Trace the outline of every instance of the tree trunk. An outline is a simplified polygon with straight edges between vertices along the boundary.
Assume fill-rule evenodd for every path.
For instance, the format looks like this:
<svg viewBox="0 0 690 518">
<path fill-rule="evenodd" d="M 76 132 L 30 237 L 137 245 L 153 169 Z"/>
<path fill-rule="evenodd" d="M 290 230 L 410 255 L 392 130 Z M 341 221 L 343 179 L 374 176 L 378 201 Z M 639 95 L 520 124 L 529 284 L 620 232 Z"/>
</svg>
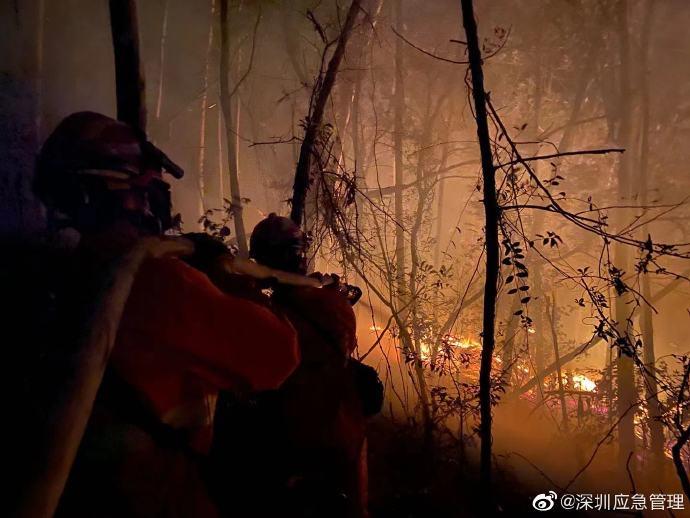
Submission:
<svg viewBox="0 0 690 518">
<path fill-rule="evenodd" d="M 241 100 L 238 92 L 235 96 L 234 126 L 233 130 L 232 149 L 228 151 L 229 160 L 233 160 L 230 164 L 230 186 L 232 191 L 231 200 L 235 206 L 240 207 L 239 216 L 237 220 L 237 215 L 238 211 L 235 211 L 235 228 L 240 252 L 248 257 L 248 243 L 243 216 L 243 202 L 240 193 L 239 181 L 240 169 L 240 138 L 241 116 Z M 241 52 L 238 58 L 238 66 L 241 62 Z"/>
<path fill-rule="evenodd" d="M 654 463 L 659 463 L 664 460 L 664 439 L 663 424 L 660 419 L 662 411 L 657 392 L 656 367 L 653 321 L 653 314 L 649 305 L 643 303 L 641 307 L 640 325 L 642 334 L 643 350 L 643 361 L 648 371 L 645 375 L 646 399 L 648 408 L 650 437 L 650 449 Z M 649 160 L 649 91 L 648 72 L 649 40 L 654 9 L 654 2 L 648 0 L 645 7 L 643 31 L 642 36 L 640 58 L 641 77 L 639 82 L 641 89 L 641 124 L 640 147 L 639 178 L 640 202 L 642 206 L 647 206 L 648 202 L 649 176 L 648 164 Z M 651 300 L 651 291 L 649 274 L 644 274 L 641 280 L 643 297 L 647 300 Z M 641 230 L 641 240 L 647 239 L 648 229 L 646 225 Z"/>
<path fill-rule="evenodd" d="M 168 26 L 169 0 L 164 0 L 163 9 L 163 16 L 162 20 L 160 44 L 159 61 L 158 80 L 156 102 L 156 123 L 159 124 L 162 109 L 165 61 L 165 55 L 166 45 Z M 160 131 L 161 128 L 156 128 Z"/>
<path fill-rule="evenodd" d="M 687 498 L 690 498 L 690 478 L 688 477 L 682 455 L 682 449 L 690 439 L 690 427 L 688 427 L 683 430 L 672 448 L 672 458 L 684 492 Z"/>
<path fill-rule="evenodd" d="M 199 216 L 203 216 L 206 209 L 205 197 L 206 193 L 205 178 L 206 146 L 207 112 L 208 114 L 208 96 L 209 78 L 213 46 L 213 38 L 215 18 L 216 0 L 211 0 L 210 5 L 210 14 L 208 35 L 206 53 L 206 60 L 202 85 L 202 91 L 199 109 L 200 111 L 199 146 L 197 171 L 199 202 Z"/>
<path fill-rule="evenodd" d="M 223 115 L 221 107 L 218 105 L 217 114 L 217 124 L 216 128 L 217 132 L 216 138 L 217 142 L 217 151 L 218 155 L 217 159 L 218 167 L 218 193 L 219 195 L 218 206 L 222 207 L 224 203 L 225 195 L 224 168 L 223 139 Z"/>
<path fill-rule="evenodd" d="M 237 144 L 234 127 L 238 122 L 233 119 L 231 94 L 229 86 L 230 65 L 229 18 L 228 0 L 221 0 L 220 4 L 221 42 L 220 73 L 220 101 L 224 119 L 228 160 L 229 186 L 231 201 L 231 207 L 239 252 L 242 257 L 248 257 L 248 251 L 246 235 L 243 218 L 243 210 L 239 184 L 238 157 Z M 239 108 L 239 101 L 236 106 Z"/>
<path fill-rule="evenodd" d="M 512 372 L 514 368 L 517 358 L 515 354 L 515 336 L 518 330 L 519 317 L 514 314 L 520 309 L 520 300 L 516 297 L 513 301 L 509 310 L 507 319 L 508 323 L 506 329 L 501 352 L 501 363 L 503 372 L 502 377 L 503 384 L 510 385 Z"/>
<path fill-rule="evenodd" d="M 434 268 L 438 270 L 441 266 L 442 262 L 441 257 L 441 251 L 443 235 L 443 227 L 444 223 L 443 216 L 443 211 L 445 195 L 445 179 L 443 175 L 439 175 L 438 186 L 439 184 L 437 195 L 435 240 L 434 245 Z"/>
<path fill-rule="evenodd" d="M 422 181 L 424 171 L 428 156 L 428 150 L 432 137 L 432 130 L 447 96 L 451 89 L 449 84 L 448 91 L 438 98 L 436 106 L 432 108 L 432 97 L 428 94 L 426 115 L 419 146 L 416 176 L 420 182 L 417 188 L 418 194 L 414 220 L 410 232 L 410 272 L 408 281 L 411 319 L 412 339 L 411 348 L 414 352 L 414 369 L 419 387 L 419 392 L 426 445 L 431 446 L 433 427 L 431 408 L 433 402 L 429 397 L 429 392 L 422 361 L 424 352 L 422 348 L 422 340 L 418 315 L 419 302 L 417 290 L 417 274 L 420 266 L 419 241 L 419 236 L 428 206 L 434 198 L 429 199 L 431 188 Z M 444 147 L 443 156 L 441 160 L 443 165 L 447 160 L 447 152 Z M 426 351 L 431 353 L 432 364 L 438 351 Z M 395 192 L 400 193 L 401 189 Z"/>
<path fill-rule="evenodd" d="M 112 39 L 114 51 L 116 84 L 117 112 L 117 118 L 146 134 L 146 109 L 144 71 L 140 60 L 137 9 L 135 0 L 109 0 Z"/>
<path fill-rule="evenodd" d="M 309 78 L 303 63 L 298 59 L 302 54 L 299 29 L 295 23 L 295 17 L 296 15 L 294 7 L 288 2 L 280 2 L 281 13 L 280 13 L 282 21 L 280 25 L 284 38 L 285 47 L 287 58 L 289 59 L 296 76 L 300 84 L 306 88 L 309 82 Z"/>
<path fill-rule="evenodd" d="M 530 317 L 533 317 L 533 328 L 537 331 L 533 335 L 533 347 L 528 347 L 529 355 L 534 350 L 534 358 L 535 376 L 538 380 L 538 385 L 536 393 L 536 399 L 539 404 L 543 401 L 544 393 L 543 394 L 544 379 L 539 377 L 545 363 L 545 349 L 544 314 L 546 309 L 544 304 L 545 296 L 542 284 L 542 261 L 540 256 L 535 255 L 535 260 L 531 266 L 532 289 L 537 296 L 533 298 L 530 310 Z M 541 32 L 537 32 L 535 47 L 534 70 L 533 74 L 535 83 L 534 96 L 534 108 L 530 122 L 531 129 L 527 129 L 532 141 L 538 141 L 540 118 L 543 94 L 543 76 L 541 40 Z M 542 233 L 545 212 L 541 211 L 535 211 L 532 221 L 532 234 L 537 235 Z M 535 175 L 540 176 L 540 161 L 536 161 L 532 167 Z M 543 15 L 539 14 L 536 25 L 540 26 L 543 22 Z M 539 147 L 538 142 L 535 148 L 535 155 L 538 155 Z M 528 346 L 530 345 L 530 333 L 527 334 Z M 519 298 L 519 294 L 514 295 Z"/>
<path fill-rule="evenodd" d="M 569 431 L 569 419 L 563 384 L 563 374 L 561 369 L 557 323 L 557 306 L 556 291 L 555 288 L 552 292 L 551 305 L 550 309 L 546 307 L 546 312 L 550 327 L 555 360 L 557 370 L 559 397 L 561 408 L 563 429 L 567 434 Z"/>
<path fill-rule="evenodd" d="M 481 54 L 472 0 L 461 0 L 462 14 L 469 56 L 478 140 L 481 154 L 485 220 L 486 267 L 484 295 L 481 356 L 479 388 L 480 416 L 481 420 L 479 433 L 481 442 L 480 463 L 480 481 L 481 489 L 487 505 L 491 505 L 492 462 L 492 444 L 491 371 L 493 354 L 495 343 L 495 311 L 500 254 L 498 236 L 499 207 L 497 198 L 494 167 L 488 126 Z"/>
<path fill-rule="evenodd" d="M 340 64 L 342 60 L 349 37 L 360 9 L 360 0 L 353 0 L 350 7 L 333 54 L 330 60 L 322 83 L 317 81 L 313 98 L 313 104 L 306 122 L 306 129 L 300 152 L 294 180 L 291 212 L 290 217 L 296 224 L 301 225 L 303 221 L 306 198 L 310 183 L 311 164 L 318 133 L 321 127 L 326 104 L 334 84 Z"/>
<path fill-rule="evenodd" d="M 360 49 L 359 68 L 355 73 L 355 80 L 353 104 L 352 139 L 353 149 L 353 153 L 355 161 L 355 170 L 358 176 L 360 172 L 366 171 L 365 157 L 360 119 L 363 83 L 367 65 L 364 57 L 370 49 L 374 38 L 375 31 L 384 2 L 384 0 L 376 0 L 375 6 L 369 10 L 368 25 L 368 30 Z"/>
<path fill-rule="evenodd" d="M 394 202 L 395 234 L 395 248 L 396 280 L 395 289 L 399 300 L 403 300 L 406 292 L 405 273 L 405 248 L 403 190 L 404 181 L 403 146 L 403 138 L 405 110 L 404 75 L 404 65 L 402 43 L 400 38 L 395 39 L 395 72 L 394 95 L 394 166 L 395 176 L 394 181 L 395 189 Z M 399 29 L 402 28 L 402 0 L 396 0 L 394 4 L 394 16 L 395 22 Z M 403 349 L 403 354 L 407 352 Z"/>
<path fill-rule="evenodd" d="M 620 421 L 618 426 L 619 450 L 619 464 L 624 465 L 627 461 L 629 453 L 635 449 L 634 419 L 637 396 L 635 387 L 634 362 L 631 356 L 634 341 L 628 320 L 630 316 L 630 293 L 626 292 L 616 296 L 614 304 L 616 327 L 619 336 L 625 340 L 624 347 L 630 348 L 627 355 L 620 346 L 617 351 L 617 383 L 618 389 L 617 412 Z M 631 101 L 629 65 L 629 41 L 627 8 L 627 1 L 621 0 L 618 5 L 617 19 L 621 60 L 620 67 L 620 80 L 619 125 L 618 140 L 621 146 L 627 149 L 630 143 L 630 121 Z M 630 153 L 622 153 L 620 157 L 618 167 L 618 204 L 627 205 L 631 203 L 631 174 Z M 631 254 L 628 246 L 616 243 L 614 247 L 615 266 L 630 275 L 632 268 Z M 627 224 L 628 210 L 621 209 L 617 223 L 620 228 Z"/>
</svg>

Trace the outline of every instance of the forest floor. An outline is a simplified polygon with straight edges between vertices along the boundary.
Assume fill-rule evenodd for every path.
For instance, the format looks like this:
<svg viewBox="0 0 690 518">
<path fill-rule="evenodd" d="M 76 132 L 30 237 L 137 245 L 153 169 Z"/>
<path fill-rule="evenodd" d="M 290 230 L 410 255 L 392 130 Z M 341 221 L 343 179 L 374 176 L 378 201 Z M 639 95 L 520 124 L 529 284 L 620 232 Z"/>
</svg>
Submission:
<svg viewBox="0 0 690 518">
<path fill-rule="evenodd" d="M 430 448 L 418 428 L 391 422 L 382 416 L 371 421 L 369 436 L 369 469 L 370 509 L 372 518 L 436 518 L 484 516 L 486 507 L 479 497 L 478 467 L 474 460 L 464 459 L 461 451 L 455 445 L 443 444 L 436 440 Z M 497 473 L 500 498 L 499 508 L 523 514 L 531 509 L 531 497 L 521 493 L 518 480 L 509 480 L 507 473 Z"/>
<path fill-rule="evenodd" d="M 491 515 L 490 507 L 480 499 L 479 468 L 472 454 L 464 455 L 455 444 L 444 444 L 435 439 L 433 447 L 426 446 L 424 438 L 417 427 L 394 423 L 385 417 L 379 416 L 371 421 L 369 433 L 369 474 L 370 510 L 372 518 L 451 518 L 480 517 Z M 499 462 L 494 472 L 494 493 L 496 514 L 507 516 L 539 515 L 544 514 L 533 509 L 532 500 L 537 493 L 529 481 L 523 480 L 513 472 L 502 468 Z M 545 514 L 549 516 L 565 516 L 574 517 L 591 515 L 580 511 L 559 511 L 554 509 Z M 625 513 L 607 512 L 606 517 L 631 516 L 630 512 Z"/>
</svg>

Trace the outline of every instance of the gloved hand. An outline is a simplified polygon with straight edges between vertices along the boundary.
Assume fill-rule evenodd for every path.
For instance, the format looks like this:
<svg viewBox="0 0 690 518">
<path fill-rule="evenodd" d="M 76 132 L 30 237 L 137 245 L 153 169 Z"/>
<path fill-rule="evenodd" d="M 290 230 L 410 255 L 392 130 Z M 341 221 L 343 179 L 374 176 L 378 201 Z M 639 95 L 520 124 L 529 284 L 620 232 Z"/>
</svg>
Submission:
<svg viewBox="0 0 690 518">
<path fill-rule="evenodd" d="M 320 272 L 314 272 L 308 275 L 311 278 L 317 279 L 323 287 L 328 287 L 334 289 L 340 289 L 341 286 L 340 281 L 340 277 L 336 274 L 324 274 Z"/>
<path fill-rule="evenodd" d="M 333 289 L 338 291 L 347 298 L 350 305 L 355 305 L 362 296 L 362 292 L 359 287 L 342 282 L 339 275 L 335 274 L 324 274 L 320 272 L 314 272 L 308 276 L 319 280 L 325 289 Z"/>
</svg>

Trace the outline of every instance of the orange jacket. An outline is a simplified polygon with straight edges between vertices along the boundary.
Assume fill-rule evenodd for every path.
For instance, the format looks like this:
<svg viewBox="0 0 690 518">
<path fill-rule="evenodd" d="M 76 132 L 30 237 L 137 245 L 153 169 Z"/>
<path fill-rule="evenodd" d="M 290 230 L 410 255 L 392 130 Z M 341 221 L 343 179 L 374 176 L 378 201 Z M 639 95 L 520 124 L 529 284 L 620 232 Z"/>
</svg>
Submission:
<svg viewBox="0 0 690 518">
<path fill-rule="evenodd" d="M 290 323 L 259 304 L 223 293 L 202 273 L 177 258 L 149 259 L 142 267 L 136 279 L 123 315 L 111 361 L 118 374 L 139 392 L 163 421 L 174 426 L 184 427 L 202 425 L 194 415 L 209 395 L 214 397 L 220 389 L 230 389 L 243 386 L 253 390 L 275 389 L 295 370 L 300 359 L 296 333 Z"/>
<path fill-rule="evenodd" d="M 365 419 L 362 414 L 361 403 L 352 374 L 345 361 L 357 348 L 355 312 L 345 296 L 333 288 L 303 288 L 283 287 L 274 294 L 274 301 L 288 317 L 297 331 L 303 360 L 300 367 L 281 389 L 283 395 L 282 408 L 289 451 L 298 451 L 293 469 L 310 479 L 325 481 L 326 485 L 347 495 L 348 509 L 347 516 L 366 516 L 367 470 Z"/>
</svg>

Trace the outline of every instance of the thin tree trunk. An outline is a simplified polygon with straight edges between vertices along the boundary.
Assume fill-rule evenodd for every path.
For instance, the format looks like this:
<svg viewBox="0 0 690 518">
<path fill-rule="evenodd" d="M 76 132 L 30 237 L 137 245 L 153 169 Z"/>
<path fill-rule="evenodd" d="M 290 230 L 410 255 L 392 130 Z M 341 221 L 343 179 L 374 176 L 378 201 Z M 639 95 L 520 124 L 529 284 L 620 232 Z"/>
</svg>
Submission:
<svg viewBox="0 0 690 518">
<path fill-rule="evenodd" d="M 163 9 L 163 16 L 161 30 L 159 62 L 159 68 L 156 103 L 156 110 L 155 112 L 157 125 L 160 121 L 163 98 L 164 73 L 165 67 L 165 55 L 167 35 L 168 26 L 169 0 L 164 0 Z"/>
<path fill-rule="evenodd" d="M 605 364 L 605 377 L 606 383 L 604 387 L 606 397 L 608 402 L 607 407 L 607 416 L 609 424 L 612 424 L 615 418 L 614 404 L 613 404 L 615 395 L 614 384 L 614 373 L 613 369 L 615 361 L 615 352 L 613 348 L 608 348 L 606 353 Z"/>
<path fill-rule="evenodd" d="M 552 292 L 551 303 L 551 308 L 546 307 L 546 313 L 550 324 L 552 341 L 557 372 L 559 392 L 559 397 L 561 408 L 563 426 L 564 432 L 569 433 L 569 419 L 567 406 L 565 396 L 563 381 L 563 376 L 560 363 L 560 357 L 558 336 L 557 327 L 557 306 L 556 291 L 555 288 Z"/>
<path fill-rule="evenodd" d="M 364 38 L 365 41 L 360 48 L 359 68 L 355 73 L 355 82 L 353 106 L 353 117 L 352 132 L 353 154 L 355 158 L 355 170 L 358 174 L 366 170 L 365 163 L 365 156 L 363 146 L 363 136 L 361 131 L 360 122 L 361 100 L 364 76 L 366 68 L 366 64 L 364 58 L 365 54 L 370 50 L 379 18 L 385 0 L 376 0 L 375 8 L 369 10 L 368 27 L 368 31 Z"/>
<path fill-rule="evenodd" d="M 135 0 L 109 0 L 112 39 L 114 50 L 116 83 L 117 115 L 118 119 L 145 133 L 146 129 L 146 117 L 145 84 L 143 67 L 140 60 L 137 9 Z"/>
<path fill-rule="evenodd" d="M 289 2 L 280 2 L 282 23 L 280 25 L 284 38 L 286 55 L 290 62 L 297 78 L 300 84 L 306 88 L 309 82 L 308 75 L 303 64 L 299 59 L 302 52 L 300 45 L 300 34 L 299 29 L 295 23 L 295 19 L 294 6 Z"/>
<path fill-rule="evenodd" d="M 396 38 L 395 45 L 395 75 L 394 98 L 394 167 L 395 175 L 394 216 L 396 224 L 395 229 L 395 250 L 396 278 L 395 289 L 402 306 L 404 302 L 406 290 L 405 275 L 405 248 L 403 190 L 404 181 L 403 146 L 403 123 L 405 115 L 404 66 L 402 43 L 401 38 Z M 395 24 L 401 29 L 403 21 L 402 8 L 402 0 L 396 0 L 394 6 Z M 403 355 L 408 351 L 403 350 Z"/>
<path fill-rule="evenodd" d="M 690 439 L 690 427 L 683 430 L 676 442 L 672 448 L 672 458 L 684 492 L 687 498 L 690 498 L 690 479 L 687 474 L 681 453 L 683 448 Z"/>
<path fill-rule="evenodd" d="M 649 305 L 643 303 L 641 307 L 640 325 L 642 334 L 643 350 L 643 360 L 647 370 L 645 377 L 646 398 L 649 416 L 650 444 L 650 449 L 654 463 L 660 463 L 664 458 L 664 439 L 663 424 L 660 419 L 662 411 L 657 392 L 655 344 L 654 342 L 653 314 Z M 648 166 L 649 158 L 649 91 L 648 72 L 649 40 L 654 9 L 654 2 L 648 0 L 645 7 L 643 31 L 641 45 L 640 60 L 641 76 L 640 80 L 641 90 L 641 124 L 639 178 L 640 202 L 642 206 L 647 206 L 648 202 L 649 174 Z M 644 274 L 641 280 L 643 297 L 647 300 L 651 300 L 651 291 L 649 274 Z M 641 229 L 643 241 L 647 236 L 648 230 L 646 225 Z"/>
<path fill-rule="evenodd" d="M 291 212 L 290 217 L 296 224 L 301 225 L 303 221 L 306 197 L 310 182 L 312 157 L 323 118 L 326 104 L 332 90 L 340 64 L 342 60 L 349 37 L 360 9 L 360 0 L 353 0 L 350 7 L 333 54 L 330 60 L 322 82 L 313 95 L 314 101 L 307 120 L 307 125 L 300 152 L 294 180 Z"/>
<path fill-rule="evenodd" d="M 236 134 L 233 127 L 238 124 L 238 120 L 234 120 L 232 110 L 232 99 L 229 84 L 230 65 L 229 18 L 228 0 L 220 0 L 221 31 L 220 83 L 221 97 L 220 101 L 224 117 L 228 160 L 229 186 L 231 201 L 231 208 L 239 252 L 242 257 L 248 257 L 248 251 L 246 235 L 243 218 L 243 210 L 239 184 L 238 157 Z M 236 106 L 239 110 L 239 101 Z"/>
<path fill-rule="evenodd" d="M 539 377 L 539 373 L 543 370 L 545 361 L 545 352 L 544 313 L 546 309 L 544 305 L 544 292 L 542 284 L 542 263 L 539 256 L 532 265 L 531 277 L 533 284 L 532 288 L 539 297 L 533 298 L 530 316 L 533 316 L 533 327 L 537 332 L 533 335 L 535 375 L 538 379 L 538 389 L 536 393 L 537 402 L 541 403 L 543 399 L 543 391 L 544 379 Z M 528 131 L 532 136 L 531 140 L 535 141 L 538 139 L 540 118 L 543 94 L 543 76 L 541 40 L 541 33 L 538 32 L 535 46 L 534 73 L 535 88 L 534 95 L 534 108 L 532 118 L 530 122 L 531 127 Z M 532 235 L 541 234 L 544 220 L 544 211 L 536 211 L 533 216 Z M 536 161 L 532 167 L 535 175 L 539 176 L 540 161 Z M 543 22 L 543 15 L 539 14 L 536 25 L 540 26 Z M 535 147 L 535 156 L 540 149 L 538 143 Z M 530 334 L 528 333 L 527 338 L 529 347 Z"/>
<path fill-rule="evenodd" d="M 241 99 L 238 92 L 235 97 L 234 126 L 234 136 L 232 153 L 233 157 L 233 163 L 230 168 L 233 178 L 230 179 L 230 183 L 235 185 L 234 190 L 238 199 L 233 203 L 238 203 L 242 210 L 239 225 L 236 221 L 236 231 L 238 241 L 242 241 L 243 245 L 237 245 L 242 249 L 246 249 L 247 243 L 246 231 L 244 226 L 243 215 L 243 204 L 240 194 L 239 180 L 240 168 L 240 133 L 242 109 Z M 241 50 L 238 59 L 238 68 L 241 61 Z"/>
<path fill-rule="evenodd" d="M 445 179 L 443 175 L 440 175 L 438 182 L 439 185 L 437 194 L 436 223 L 436 227 L 434 249 L 434 267 L 438 270 L 441 266 L 441 252 L 444 220 L 443 219 L 443 212 L 445 193 Z"/>
<path fill-rule="evenodd" d="M 213 47 L 213 38 L 215 18 L 216 0 L 211 0 L 210 5 L 210 17 L 206 53 L 206 59 L 202 87 L 202 93 L 200 103 L 200 114 L 199 147 L 197 173 L 199 197 L 199 215 L 202 216 L 205 212 L 205 196 L 206 192 L 205 179 L 206 145 L 206 134 L 208 103 L 208 93 L 210 69 Z"/>
<path fill-rule="evenodd" d="M 478 138 L 481 155 L 485 220 L 486 265 L 483 312 L 481 363 L 480 367 L 479 396 L 481 422 L 479 434 L 481 442 L 480 461 L 480 481 L 481 489 L 487 505 L 491 505 L 492 463 L 492 443 L 491 371 L 495 339 L 495 312 L 499 266 L 499 247 L 498 234 L 499 208 L 496 190 L 495 174 L 488 126 L 481 54 L 472 0 L 461 0 L 462 15 L 468 49 Z"/>
<path fill-rule="evenodd" d="M 352 114 L 351 137 L 353 149 L 354 169 L 357 176 L 359 177 L 360 173 L 366 170 L 364 166 L 363 157 L 361 147 L 361 140 L 360 133 L 361 129 L 360 124 L 361 96 L 363 74 L 358 72 L 355 79 Z"/>
<path fill-rule="evenodd" d="M 217 110 L 217 140 L 218 162 L 218 177 L 219 207 L 223 207 L 225 198 L 224 171 L 223 139 L 223 114 L 220 104 Z"/>
<path fill-rule="evenodd" d="M 291 105 L 291 127 L 294 135 L 296 132 L 295 130 L 298 126 L 296 118 L 296 106 L 297 100 L 294 96 Z M 291 145 L 292 158 L 295 165 L 299 159 L 299 150 L 300 146 L 298 143 L 297 139 L 293 139 Z"/>
<path fill-rule="evenodd" d="M 424 214 L 426 213 L 430 188 L 423 183 L 418 186 L 418 197 L 415 218 L 410 233 L 410 260 L 409 289 L 412 336 L 412 349 L 415 353 L 414 368 L 419 386 L 419 392 L 424 428 L 424 434 L 427 446 L 431 445 L 433 427 L 432 416 L 430 410 L 433 403 L 430 399 L 422 361 L 423 350 L 418 315 L 417 282 L 417 274 L 420 262 L 419 257 L 419 234 L 422 228 Z M 436 107 L 432 109 L 432 102 L 431 95 L 428 95 L 426 119 L 419 144 L 420 150 L 418 154 L 417 172 L 416 177 L 421 180 L 428 154 L 426 150 L 431 140 L 433 125 L 449 92 L 438 98 Z M 442 164 L 447 161 L 447 151 L 444 147 Z M 436 354 L 435 350 L 431 351 L 432 361 Z"/>
<path fill-rule="evenodd" d="M 261 146 L 254 146 L 254 158 L 256 166 L 256 174 L 258 175 L 264 197 L 264 206 L 268 212 L 275 212 L 279 210 L 281 205 L 279 190 L 274 188 L 270 185 L 272 181 L 263 162 L 262 157 Z M 250 115 L 247 119 L 252 140 L 259 141 L 262 133 L 258 124 L 256 116 Z M 295 151 L 295 139 L 290 145 L 293 156 L 293 164 L 297 163 L 297 155 Z M 252 106 L 257 105 L 251 95 L 247 103 Z M 295 101 L 293 95 L 293 100 L 290 111 L 294 113 L 294 105 Z M 268 170 L 275 169 L 269 166 Z M 291 124 L 291 128 L 294 128 L 294 124 Z M 295 120 L 291 117 L 291 121 Z"/>
<path fill-rule="evenodd" d="M 506 330 L 501 353 L 501 357 L 503 373 L 502 380 L 506 385 L 510 385 L 511 375 L 516 360 L 515 351 L 515 335 L 517 331 L 519 319 L 515 314 L 520 308 L 520 299 L 515 297 L 509 310 L 508 319 L 508 324 Z"/>
<path fill-rule="evenodd" d="M 630 294 L 626 292 L 616 296 L 614 304 L 616 327 L 618 334 L 625 339 L 624 346 L 630 348 L 627 355 L 619 346 L 617 363 L 618 398 L 617 402 L 619 450 L 619 463 L 623 466 L 627 461 L 629 453 L 635 449 L 634 421 L 636 393 L 633 358 L 630 356 L 634 342 L 628 320 L 630 316 Z M 629 63 L 628 4 L 625 0 L 621 0 L 618 5 L 617 16 L 621 62 L 620 71 L 619 133 L 618 138 L 621 147 L 629 148 L 630 140 L 630 119 L 631 101 Z M 625 206 L 631 202 L 631 193 L 630 154 L 623 152 L 618 165 L 618 202 Z M 629 247 L 616 242 L 614 249 L 616 267 L 624 271 L 628 276 L 631 272 L 632 262 Z M 620 227 L 627 223 L 628 210 L 621 209 L 617 223 Z"/>
</svg>

